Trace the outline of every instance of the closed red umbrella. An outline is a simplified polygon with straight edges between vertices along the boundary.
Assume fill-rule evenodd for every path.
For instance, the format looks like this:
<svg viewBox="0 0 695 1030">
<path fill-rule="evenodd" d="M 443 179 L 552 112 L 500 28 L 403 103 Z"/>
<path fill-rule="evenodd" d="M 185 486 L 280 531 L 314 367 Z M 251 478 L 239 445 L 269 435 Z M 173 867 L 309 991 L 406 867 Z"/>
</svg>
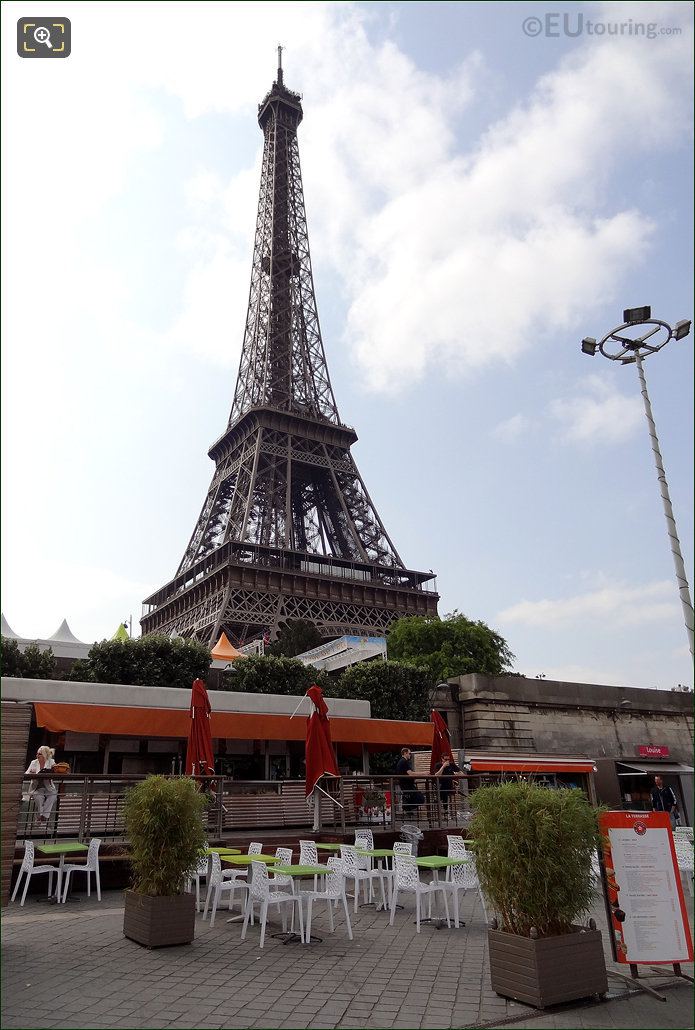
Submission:
<svg viewBox="0 0 695 1030">
<path fill-rule="evenodd" d="M 190 711 L 191 720 L 187 747 L 185 771 L 187 775 L 214 775 L 214 759 L 212 743 L 210 714 L 211 707 L 207 691 L 203 680 L 197 679 L 193 681 Z"/>
<path fill-rule="evenodd" d="M 433 725 L 433 743 L 431 755 L 430 770 L 430 774 L 434 774 L 439 769 L 443 757 L 447 755 L 453 762 L 453 757 L 448 728 L 446 723 L 440 714 L 436 710 L 431 710 L 431 721 Z"/>
<path fill-rule="evenodd" d="M 338 777 L 340 775 L 332 745 L 327 706 L 320 687 L 313 684 L 306 693 L 315 707 L 307 722 L 306 737 L 306 767 L 305 796 L 311 795 L 319 779 L 325 775 Z"/>
</svg>

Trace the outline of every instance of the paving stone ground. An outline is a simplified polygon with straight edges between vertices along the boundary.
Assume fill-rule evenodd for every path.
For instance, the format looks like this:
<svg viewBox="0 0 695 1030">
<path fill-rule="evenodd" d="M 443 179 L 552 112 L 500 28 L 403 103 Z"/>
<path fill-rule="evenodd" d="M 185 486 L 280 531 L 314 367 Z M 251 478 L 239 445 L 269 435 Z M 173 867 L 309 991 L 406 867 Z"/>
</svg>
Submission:
<svg viewBox="0 0 695 1030">
<path fill-rule="evenodd" d="M 630 994 L 619 981 L 611 981 L 613 994 L 623 995 L 609 1004 L 578 1007 L 544 1014 L 494 995 L 489 985 L 485 922 L 477 896 L 467 894 L 461 905 L 466 927 L 448 930 L 426 923 L 416 935 L 412 902 L 397 912 L 394 928 L 372 907 L 361 907 L 353 921 L 355 940 L 349 942 L 339 915 L 334 936 L 329 933 L 324 906 L 317 906 L 311 930 L 324 940 L 306 947 L 267 937 L 265 949 L 260 950 L 258 927 L 250 928 L 246 942 L 240 940 L 240 924 L 226 922 L 227 912 L 218 915 L 214 928 L 198 917 L 195 941 L 192 945 L 149 951 L 122 937 L 123 894 L 106 892 L 101 904 L 79 895 L 80 901 L 57 907 L 29 898 L 23 909 L 11 905 L 3 919 L 2 1028 L 212 1028 L 390 1028 L 443 1030 L 483 1025 L 498 1026 L 512 1019 L 516 1027 L 665 1027 L 693 1027 L 691 991 L 671 987 L 666 1004 Z M 605 925 L 601 909 L 594 914 L 600 927 Z M 269 923 L 269 933 L 281 929 Z"/>
</svg>

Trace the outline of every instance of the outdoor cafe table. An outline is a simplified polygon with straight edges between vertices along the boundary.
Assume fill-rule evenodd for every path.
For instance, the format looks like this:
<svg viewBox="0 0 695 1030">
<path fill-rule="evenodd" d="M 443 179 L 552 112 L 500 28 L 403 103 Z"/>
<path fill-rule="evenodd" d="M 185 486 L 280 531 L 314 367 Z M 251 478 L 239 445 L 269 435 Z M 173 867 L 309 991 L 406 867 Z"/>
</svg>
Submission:
<svg viewBox="0 0 695 1030">
<path fill-rule="evenodd" d="M 236 854 L 224 853 L 220 855 L 221 861 L 227 863 L 241 866 L 250 864 L 253 861 L 259 861 L 268 864 L 278 863 L 280 859 L 273 855 L 257 854 L 244 854 L 238 853 Z"/>
<path fill-rule="evenodd" d="M 51 856 L 59 856 L 59 863 L 57 871 L 57 883 L 55 892 L 53 896 L 55 903 L 59 902 L 61 894 L 61 886 L 65 855 L 82 854 L 88 851 L 88 847 L 82 843 L 76 842 L 60 842 L 62 843 L 36 845 L 35 850 L 44 855 Z"/>
<path fill-rule="evenodd" d="M 337 842 L 317 842 L 316 845 L 317 850 L 334 851 L 340 851 L 341 844 Z"/>
<path fill-rule="evenodd" d="M 416 864 L 419 868 L 430 869 L 433 871 L 433 879 L 435 884 L 439 882 L 439 870 L 448 868 L 452 866 L 465 864 L 470 860 L 467 858 L 453 858 L 441 856 L 422 856 L 415 859 Z M 441 918 L 438 923 L 441 927 Z"/>
<path fill-rule="evenodd" d="M 311 877 L 316 877 L 318 875 L 327 875 L 330 869 L 327 865 L 302 865 L 296 864 L 288 865 L 278 864 L 273 866 L 273 872 L 285 876 L 289 876 L 293 878 L 293 894 L 294 892 L 294 878 Z M 283 945 L 292 941 L 301 940 L 301 936 L 291 930 L 288 932 L 279 933 L 271 935 L 274 937 L 283 937 Z M 314 941 L 321 942 L 323 938 L 313 937 L 309 940 Z M 299 895 L 301 899 L 301 890 Z"/>
</svg>

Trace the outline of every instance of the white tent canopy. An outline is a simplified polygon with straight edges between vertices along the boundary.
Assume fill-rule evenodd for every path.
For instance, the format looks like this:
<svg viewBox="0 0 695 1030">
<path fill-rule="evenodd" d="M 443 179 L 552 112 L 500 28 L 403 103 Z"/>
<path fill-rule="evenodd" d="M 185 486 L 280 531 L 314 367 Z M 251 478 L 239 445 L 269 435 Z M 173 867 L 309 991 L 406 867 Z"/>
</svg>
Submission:
<svg viewBox="0 0 695 1030">
<path fill-rule="evenodd" d="M 47 639 L 54 642 L 76 644 L 81 644 L 85 643 L 77 639 L 70 629 L 66 619 L 64 619 L 59 627 L 53 635 Z"/>
<path fill-rule="evenodd" d="M 23 639 L 16 634 L 9 625 L 4 615 L 5 614 L 0 614 L 0 633 L 3 637 L 18 640 Z"/>
</svg>

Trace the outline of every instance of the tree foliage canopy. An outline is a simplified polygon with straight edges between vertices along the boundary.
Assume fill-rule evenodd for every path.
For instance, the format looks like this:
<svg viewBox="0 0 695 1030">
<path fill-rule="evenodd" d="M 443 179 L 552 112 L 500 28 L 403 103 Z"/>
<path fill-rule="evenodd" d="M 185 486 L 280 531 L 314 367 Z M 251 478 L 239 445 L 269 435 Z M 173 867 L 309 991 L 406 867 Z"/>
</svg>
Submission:
<svg viewBox="0 0 695 1030">
<path fill-rule="evenodd" d="M 195 678 L 205 677 L 210 666 L 211 657 L 209 648 L 199 642 L 155 634 L 133 639 L 103 641 L 93 645 L 86 660 L 75 664 L 70 675 L 70 680 L 79 679 L 107 683 L 189 688 Z"/>
<path fill-rule="evenodd" d="M 230 670 L 224 672 L 222 678 L 223 684 L 222 689 L 237 692 L 247 692 L 263 694 L 303 695 L 312 684 L 318 684 L 328 692 L 330 688 L 326 674 L 311 666 L 306 666 L 295 658 L 267 656 L 252 656 L 236 660 Z"/>
<path fill-rule="evenodd" d="M 471 673 L 498 675 L 510 671 L 514 657 L 505 640 L 482 621 L 473 621 L 455 611 L 442 618 L 410 617 L 398 620 L 391 626 L 388 635 L 389 657 L 397 661 L 406 662 L 428 671 L 433 682 Z"/>
<path fill-rule="evenodd" d="M 429 719 L 428 702 L 428 690 L 431 684 L 427 671 L 414 666 L 391 661 L 375 661 L 350 666 L 338 679 L 331 682 L 329 690 L 330 696 L 370 701 L 372 717 L 420 721 Z"/>
<path fill-rule="evenodd" d="M 51 647 L 44 651 L 40 650 L 36 644 L 29 644 L 23 652 L 15 639 L 0 637 L 0 665 L 3 676 L 24 678 L 45 679 L 53 678 L 55 669 L 55 659 Z"/>
<path fill-rule="evenodd" d="M 297 620 L 288 620 L 281 623 L 279 633 L 276 641 L 266 647 L 265 651 L 267 655 L 278 657 L 294 657 L 320 645 L 325 641 L 313 622 L 306 620 L 301 619 Z"/>
</svg>

